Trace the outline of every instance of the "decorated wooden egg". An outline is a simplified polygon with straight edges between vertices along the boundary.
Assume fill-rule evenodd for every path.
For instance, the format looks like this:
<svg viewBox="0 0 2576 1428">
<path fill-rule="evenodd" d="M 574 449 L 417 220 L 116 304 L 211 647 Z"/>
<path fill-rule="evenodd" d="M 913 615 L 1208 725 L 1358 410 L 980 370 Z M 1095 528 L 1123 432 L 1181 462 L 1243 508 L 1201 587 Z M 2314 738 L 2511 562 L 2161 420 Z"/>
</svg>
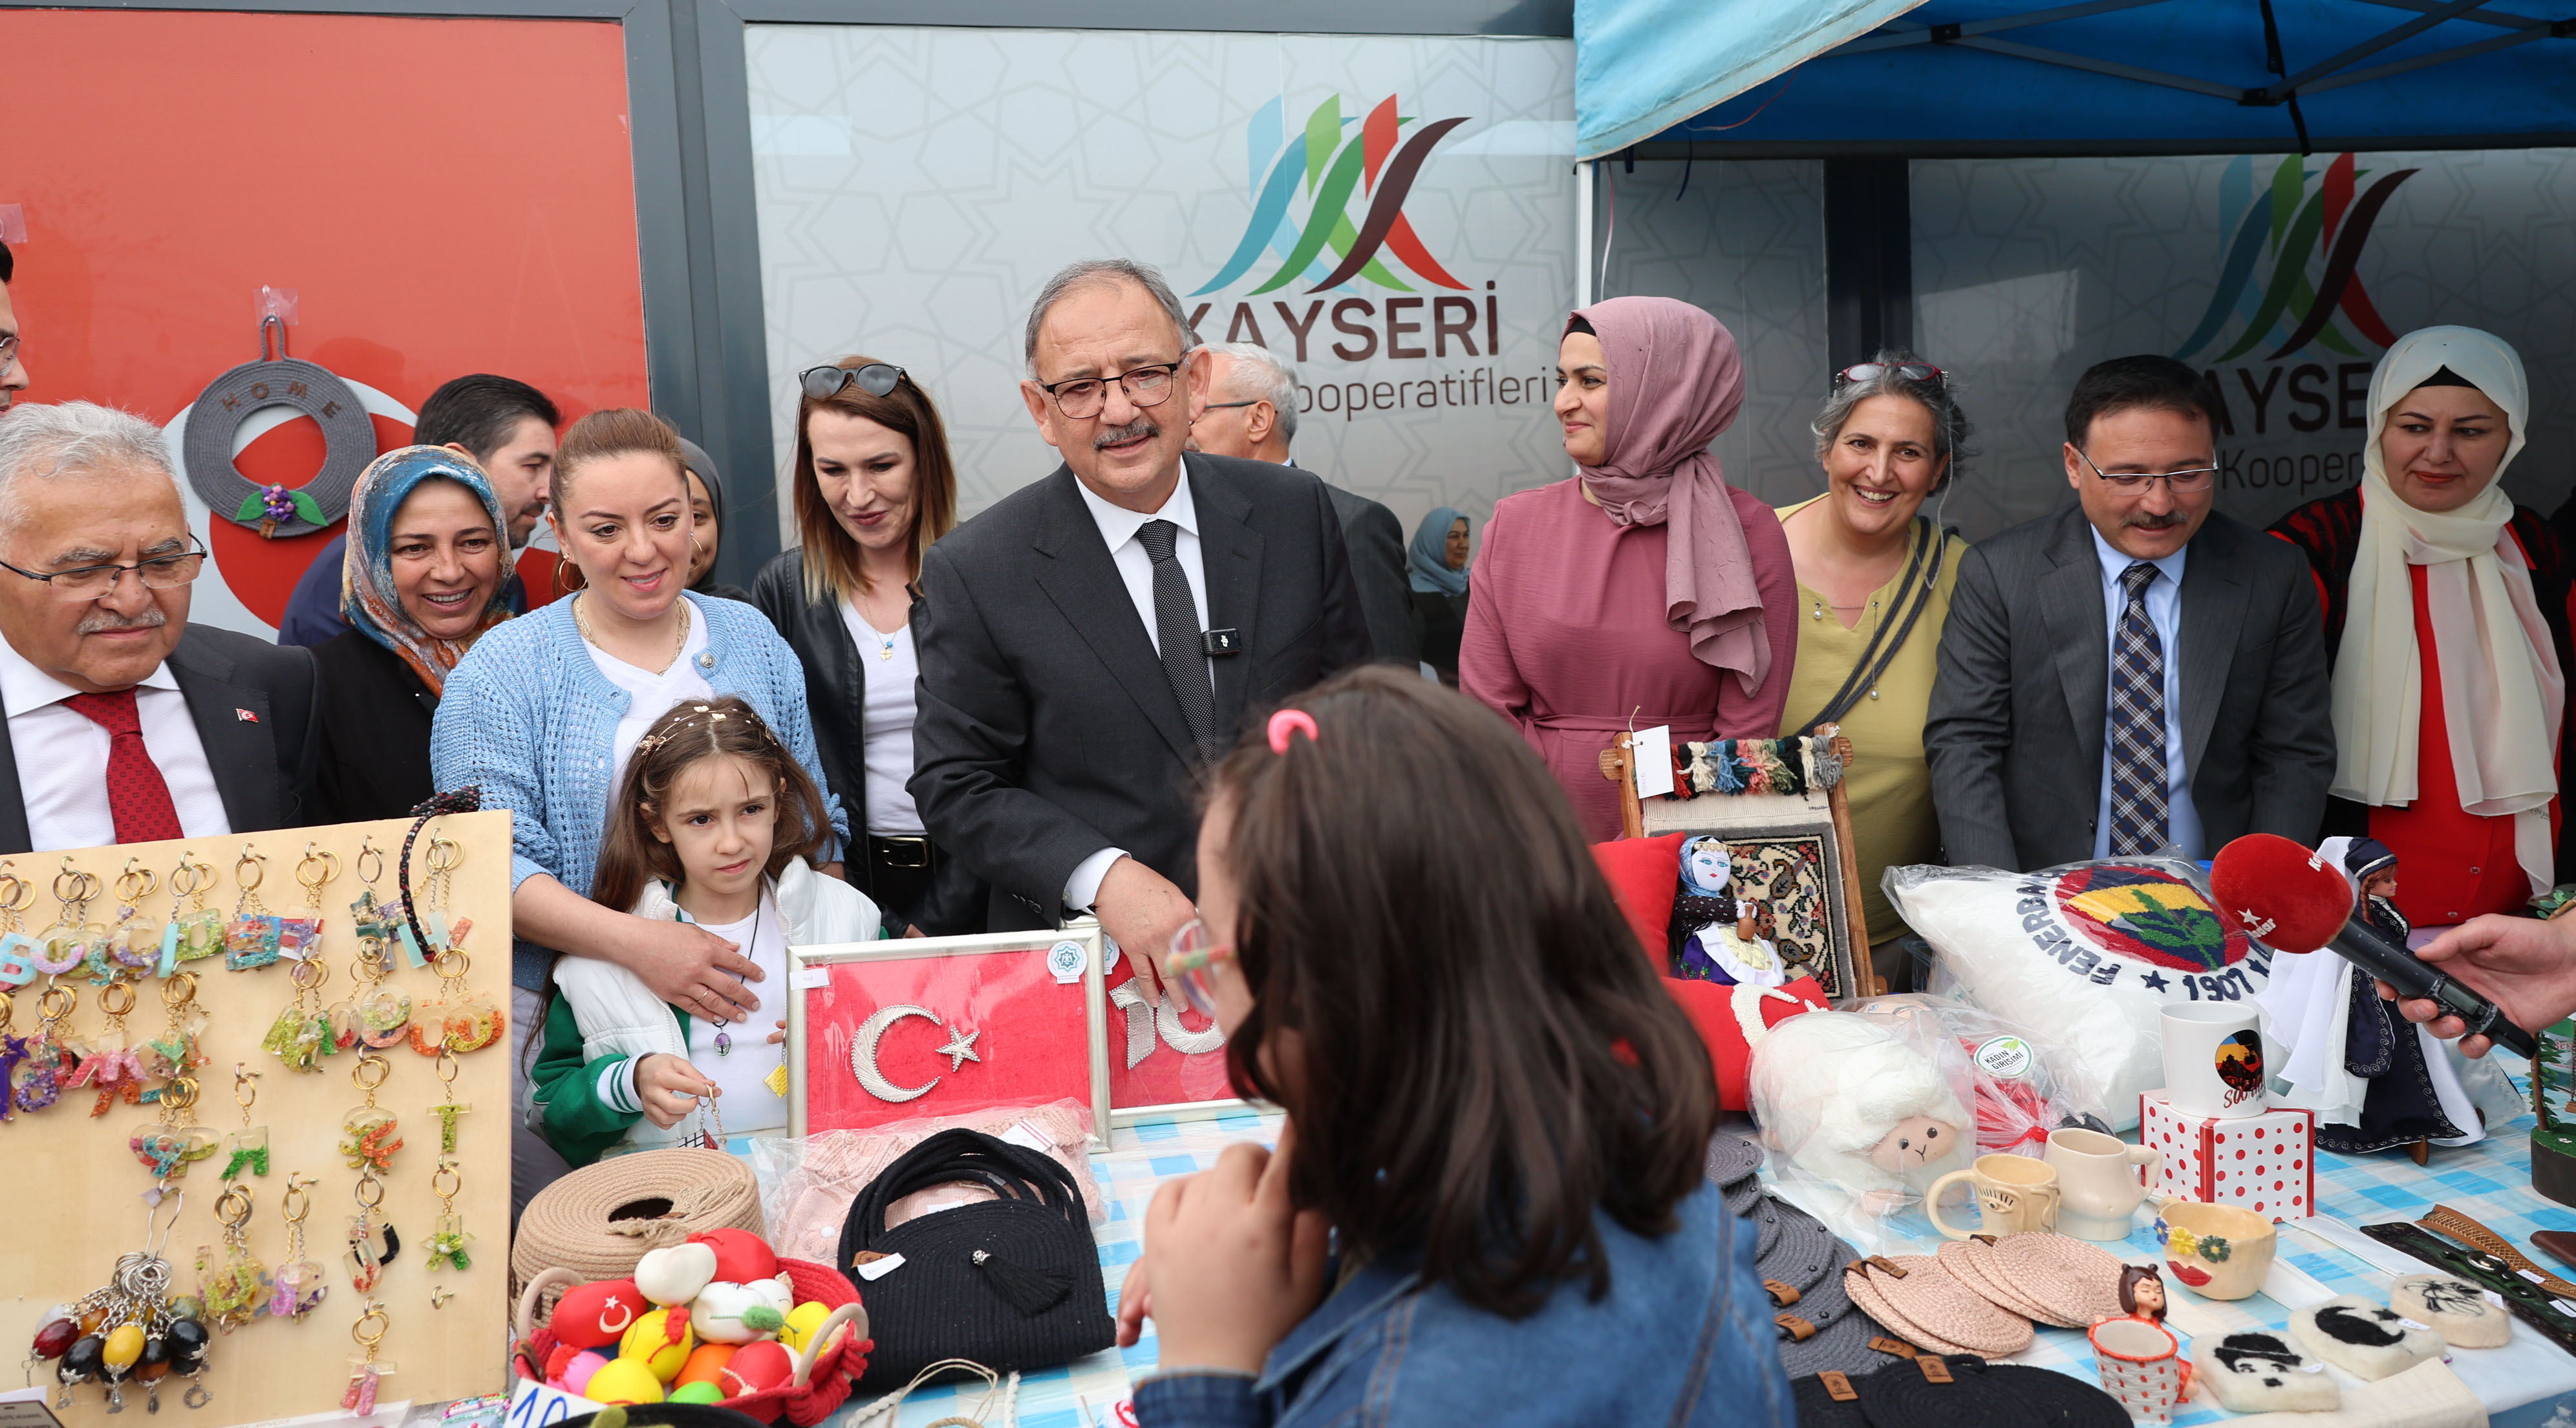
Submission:
<svg viewBox="0 0 2576 1428">
<path fill-rule="evenodd" d="M 830 1307 L 818 1301 L 807 1301 L 793 1307 L 786 1317 L 780 1338 L 800 1356 L 809 1352 L 810 1337 L 831 1313 Z"/>
<path fill-rule="evenodd" d="M 558 1341 L 578 1349 L 603 1348 L 618 1344 L 649 1306 L 632 1278 L 584 1284 L 562 1295 L 549 1324 Z"/>
<path fill-rule="evenodd" d="M 647 1365 L 639 1360 L 621 1358 L 604 1364 L 589 1379 L 585 1396 L 598 1403 L 616 1405 L 659 1404 L 665 1400 L 664 1384 Z"/>
<path fill-rule="evenodd" d="M 565 1367 L 562 1384 L 563 1390 L 579 1397 L 591 1397 L 586 1388 L 599 1369 L 614 1361 L 597 1349 L 581 1350 Z"/>
<path fill-rule="evenodd" d="M 776 1276 L 742 1283 L 715 1282 L 705 1288 L 691 1307 L 691 1325 L 705 1340 L 740 1344 L 777 1336 L 784 1327 L 786 1314 L 793 1306 L 793 1288 L 785 1278 Z"/>
<path fill-rule="evenodd" d="M 648 1251 L 637 1263 L 633 1279 L 646 1298 L 661 1306 L 686 1305 L 717 1277 L 717 1256 L 712 1246 L 696 1243 L 685 1243 Z"/>
<path fill-rule="evenodd" d="M 794 1373 L 794 1360 L 787 1348 L 772 1341 L 761 1341 L 742 1346 L 727 1363 L 719 1376 L 719 1384 L 728 1400 L 789 1383 Z"/>
<path fill-rule="evenodd" d="M 757 1235 L 737 1228 L 723 1228 L 691 1235 L 687 1243 L 706 1245 L 716 1253 L 716 1267 L 711 1279 L 716 1282 L 740 1283 L 776 1277 L 780 1271 L 778 1257 L 769 1245 Z"/>
<path fill-rule="evenodd" d="M 655 1310 L 640 1317 L 627 1332 L 620 1344 L 619 1357 L 625 1360 L 643 1362 L 663 1384 L 672 1381 L 684 1365 L 688 1355 L 696 1346 L 695 1334 L 683 1325 L 675 1342 L 669 1332 L 669 1310 Z"/>
<path fill-rule="evenodd" d="M 736 1346 L 729 1343 L 701 1343 L 690 1353 L 681 1370 L 674 1380 L 675 1385 L 687 1385 L 695 1383 L 716 1383 L 721 1370 L 736 1351 Z"/>
<path fill-rule="evenodd" d="M 669 1393 L 667 1401 L 672 1403 L 687 1404 L 714 1405 L 722 1401 L 722 1391 L 712 1382 L 701 1381 L 677 1386 Z"/>
</svg>

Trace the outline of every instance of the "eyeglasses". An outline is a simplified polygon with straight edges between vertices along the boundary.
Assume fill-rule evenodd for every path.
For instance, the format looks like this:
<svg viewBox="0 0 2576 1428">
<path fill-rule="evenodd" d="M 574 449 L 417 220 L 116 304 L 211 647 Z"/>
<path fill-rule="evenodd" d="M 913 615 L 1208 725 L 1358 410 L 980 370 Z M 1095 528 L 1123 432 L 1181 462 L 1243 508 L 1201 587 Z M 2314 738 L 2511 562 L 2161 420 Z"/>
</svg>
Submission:
<svg viewBox="0 0 2576 1428">
<path fill-rule="evenodd" d="M 1163 967 L 1167 979 L 1190 1008 L 1212 1019 L 1216 1015 L 1215 972 L 1219 967 L 1234 963 L 1237 954 L 1231 944 L 1215 944 L 1203 921 L 1195 918 L 1174 931 Z"/>
<path fill-rule="evenodd" d="M 1253 399 L 1251 400 L 1214 403 L 1206 404 L 1202 409 L 1202 414 L 1208 411 L 1246 407 L 1259 404 L 1263 399 Z"/>
<path fill-rule="evenodd" d="M 1098 414 L 1104 407 L 1108 383 L 1117 382 L 1132 405 L 1141 408 L 1157 407 L 1167 401 L 1175 389 L 1174 375 L 1181 363 L 1177 362 L 1134 367 L 1123 373 L 1097 378 L 1076 378 L 1054 383 L 1036 383 L 1049 394 L 1065 417 L 1081 420 Z"/>
<path fill-rule="evenodd" d="M 57 599 L 72 603 L 85 603 L 111 595 L 123 574 L 132 571 L 146 589 L 166 589 L 184 586 L 198 578 L 206 554 L 201 546 L 186 553 L 157 557 L 129 564 L 107 563 L 48 573 L 27 570 L 1 561 L 0 567 L 31 580 L 46 582 Z"/>
<path fill-rule="evenodd" d="M 1905 380 L 1943 385 L 1946 375 L 1943 370 L 1926 363 L 1885 364 L 1869 362 L 1848 367 L 1836 374 L 1834 385 L 1836 389 L 1849 383 L 1874 381 L 1892 374 Z"/>
<path fill-rule="evenodd" d="M 2195 492 L 2210 486 L 2219 472 L 2214 466 L 2167 472 L 2133 472 L 2105 473 L 2081 447 L 2076 449 L 2098 478 L 2126 490 L 2138 489 L 2148 482 L 2160 479 L 2166 481 L 2169 490 L 2177 492 Z"/>
<path fill-rule="evenodd" d="M 869 394 L 880 397 L 888 396 L 906 374 L 906 369 L 884 363 L 869 363 L 853 369 L 831 364 L 810 368 L 800 374 L 800 387 L 807 398 L 818 401 L 831 399 L 853 382 Z"/>
<path fill-rule="evenodd" d="M 15 366 L 19 358 L 21 335 L 14 333 L 0 337 L 0 375 L 4 375 Z"/>
</svg>

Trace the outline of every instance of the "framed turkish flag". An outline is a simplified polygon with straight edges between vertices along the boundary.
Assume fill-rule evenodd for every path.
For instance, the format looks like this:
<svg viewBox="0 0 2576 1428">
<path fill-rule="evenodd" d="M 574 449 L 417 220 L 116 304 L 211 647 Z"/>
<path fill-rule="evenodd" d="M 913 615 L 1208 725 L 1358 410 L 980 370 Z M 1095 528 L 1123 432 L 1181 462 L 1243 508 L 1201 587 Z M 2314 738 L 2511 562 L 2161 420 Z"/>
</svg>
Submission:
<svg viewBox="0 0 2576 1428">
<path fill-rule="evenodd" d="M 1148 1006 L 1130 978 L 1106 989 L 1104 1071 L 1109 1089 L 1110 1123 L 1121 1127 L 1150 1119 L 1202 1120 L 1249 1109 L 1230 1083 L 1224 1038 L 1214 1021 L 1185 1006 L 1167 987 L 1161 1007 Z"/>
<path fill-rule="evenodd" d="M 983 934 L 789 948 L 788 1061 L 792 1134 L 869 1128 L 908 1120 L 1073 1099 L 1091 1108 L 1094 1136 L 1104 1144 L 1111 1116 L 1103 1053 L 1102 935 L 1089 919 L 1065 930 Z"/>
</svg>

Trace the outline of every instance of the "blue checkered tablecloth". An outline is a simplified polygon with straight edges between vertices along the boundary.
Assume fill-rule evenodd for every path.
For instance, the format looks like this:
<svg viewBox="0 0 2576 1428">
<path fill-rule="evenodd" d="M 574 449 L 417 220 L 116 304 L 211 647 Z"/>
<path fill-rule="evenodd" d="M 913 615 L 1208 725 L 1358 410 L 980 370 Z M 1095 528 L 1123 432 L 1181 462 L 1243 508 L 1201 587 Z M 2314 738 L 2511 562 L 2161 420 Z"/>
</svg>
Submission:
<svg viewBox="0 0 2576 1428">
<path fill-rule="evenodd" d="M 2472 1147 L 2435 1150 L 2430 1166 L 2418 1169 L 2402 1152 L 2360 1157 L 2318 1153 L 2319 1204 L 2324 1219 L 2285 1225 L 2267 1292 L 2233 1303 L 2204 1300 L 2177 1286 L 2169 1323 L 2185 1341 L 2245 1329 L 2284 1330 L 2292 1308 L 2335 1294 L 2358 1293 L 2384 1299 L 2396 1274 L 2431 1269 L 2360 1236 L 2351 1225 L 2417 1218 L 2438 1202 L 2467 1214 L 2527 1249 L 2532 1231 L 2576 1228 L 2576 1211 L 2545 1201 L 2529 1188 L 2527 1117 Z M 1141 1221 L 1156 1189 L 1166 1180 L 1209 1168 L 1224 1145 L 1245 1138 L 1267 1144 L 1276 1138 L 1278 1117 L 1246 1114 L 1205 1121 L 1148 1123 L 1117 1131 L 1109 1148 L 1090 1157 L 1110 1218 L 1096 1232 L 1111 1307 L 1124 1275 L 1139 1253 Z M 2576 1359 L 2516 1322 L 2514 1343 L 2496 1350 L 2453 1350 L 2451 1368 L 2485 1401 L 2497 1428 L 2540 1428 L 2559 1413 L 2576 1425 Z M 1113 1350 L 1022 1380 L 1017 1421 L 1026 1428 L 1110 1428 L 1115 1406 L 1129 1394 L 1130 1374 L 1152 1368 L 1157 1349 L 1150 1335 L 1132 1350 Z M 2012 1359 L 2096 1381 L 2090 1346 L 2083 1333 L 2042 1327 L 2032 1346 Z M 948 1384 L 915 1393 L 899 1411 L 900 1428 L 918 1428 L 950 1415 L 975 1415 L 983 1388 Z M 2157 1260 L 2150 1208 L 2142 1208 L 2127 1244 L 2105 1246 L 2138 1264 Z M 1940 1240 L 1918 1213 L 1895 1224 L 1896 1234 L 1928 1253 Z M 2176 1414 L 2177 1425 L 2221 1423 L 2233 1416 L 2197 1398 Z M 847 1423 L 868 1400 L 856 1395 L 832 1425 Z M 2348 1392 L 2360 1391 L 2358 1380 L 2342 1379 Z"/>
</svg>

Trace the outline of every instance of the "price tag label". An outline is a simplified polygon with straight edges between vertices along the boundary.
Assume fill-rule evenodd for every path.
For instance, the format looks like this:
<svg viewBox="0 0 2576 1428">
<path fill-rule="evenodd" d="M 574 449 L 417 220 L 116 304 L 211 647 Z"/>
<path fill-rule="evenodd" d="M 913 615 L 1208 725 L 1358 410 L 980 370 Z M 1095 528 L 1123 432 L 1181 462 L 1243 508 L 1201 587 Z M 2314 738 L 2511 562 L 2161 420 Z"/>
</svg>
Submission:
<svg viewBox="0 0 2576 1428">
<path fill-rule="evenodd" d="M 1632 733 L 1630 753 L 1636 790 L 1640 799 L 1671 794 L 1675 789 L 1669 726 L 1656 726 Z"/>
<path fill-rule="evenodd" d="M 571 1419 L 597 1413 L 603 1405 L 548 1386 L 538 1380 L 522 1378 L 517 1381 L 503 1428 L 552 1428 Z"/>
<path fill-rule="evenodd" d="M 797 969 L 791 974 L 791 988 L 797 990 L 808 990 L 821 989 L 829 985 L 829 967 L 811 966 Z"/>
</svg>

